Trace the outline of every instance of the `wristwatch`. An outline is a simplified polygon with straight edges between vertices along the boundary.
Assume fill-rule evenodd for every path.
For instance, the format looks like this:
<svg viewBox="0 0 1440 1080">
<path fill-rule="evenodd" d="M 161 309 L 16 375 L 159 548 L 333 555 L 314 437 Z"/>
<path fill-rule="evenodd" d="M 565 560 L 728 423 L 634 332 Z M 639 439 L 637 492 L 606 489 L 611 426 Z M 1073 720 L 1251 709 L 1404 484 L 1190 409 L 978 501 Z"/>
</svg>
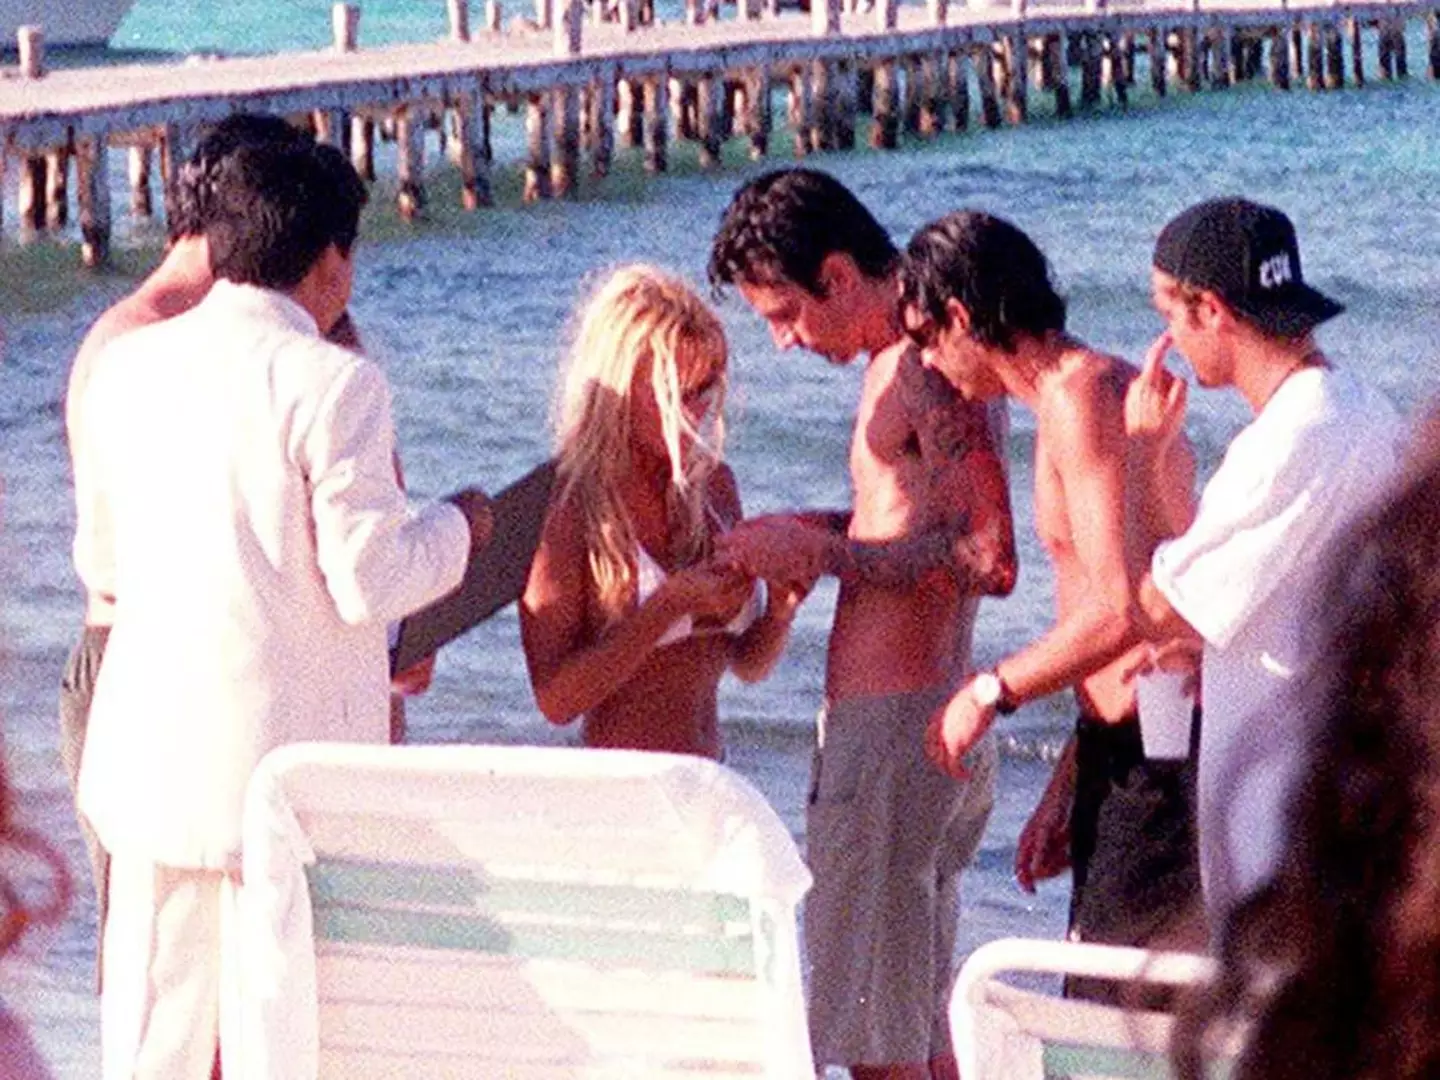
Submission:
<svg viewBox="0 0 1440 1080">
<path fill-rule="evenodd" d="M 978 703 L 984 707 L 993 708 L 998 715 L 1010 715 L 1016 711 L 1018 705 L 1010 691 L 995 669 L 976 674 L 972 682 L 973 693 Z"/>
</svg>

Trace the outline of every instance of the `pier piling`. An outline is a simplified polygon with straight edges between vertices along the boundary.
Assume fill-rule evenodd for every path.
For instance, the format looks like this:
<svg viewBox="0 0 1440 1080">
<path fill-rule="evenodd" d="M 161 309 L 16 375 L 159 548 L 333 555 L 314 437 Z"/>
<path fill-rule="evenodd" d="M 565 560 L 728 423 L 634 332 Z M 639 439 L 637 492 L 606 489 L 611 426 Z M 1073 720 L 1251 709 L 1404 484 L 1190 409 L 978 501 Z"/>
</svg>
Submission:
<svg viewBox="0 0 1440 1080">
<path fill-rule="evenodd" d="M 108 143 L 103 136 L 81 139 L 76 145 L 76 169 L 78 213 L 81 237 L 81 255 L 83 265 L 90 268 L 102 266 L 109 261 L 112 229 L 111 200 L 108 173 Z"/>
<path fill-rule="evenodd" d="M 151 185 L 151 173 L 152 151 L 148 144 L 136 144 L 128 148 L 127 173 L 131 196 L 130 204 L 132 216 L 142 219 L 147 219 L 153 216 L 154 209 Z"/>
<path fill-rule="evenodd" d="M 525 123 L 528 156 L 524 176 L 522 198 L 526 203 L 550 198 L 550 182 L 551 140 L 549 106 L 543 94 L 535 93 L 528 96 L 525 109 Z"/>
<path fill-rule="evenodd" d="M 647 172 L 654 174 L 665 172 L 668 168 L 667 146 L 668 78 L 664 75 L 645 79 L 643 97 L 643 143 L 644 167 Z"/>
<path fill-rule="evenodd" d="M 424 141 L 425 117 L 417 107 L 403 107 L 394 115 L 394 123 L 397 159 L 397 208 L 402 219 L 413 220 L 421 216 L 424 210 L 426 199 L 424 187 Z"/>
<path fill-rule="evenodd" d="M 493 108 L 523 111 L 524 150 L 515 153 L 526 200 L 575 195 L 584 179 L 609 174 L 617 145 L 639 148 L 646 172 L 666 171 L 670 134 L 695 139 L 701 169 L 719 169 L 729 137 L 745 138 L 752 159 L 771 152 L 773 79 L 789 100 L 796 155 L 853 147 L 859 111 L 869 111 L 868 142 L 878 149 L 896 148 L 903 132 L 921 138 L 969 127 L 973 92 L 980 123 L 988 129 L 1027 121 L 1030 91 L 1052 93 L 1057 118 L 1072 115 L 1071 67 L 1078 68 L 1078 106 L 1090 111 L 1110 97 L 1122 108 L 1130 105 L 1137 49 L 1146 52 L 1151 90 L 1164 97 L 1173 81 L 1189 90 L 1230 87 L 1265 75 L 1272 86 L 1333 90 L 1366 83 L 1365 35 L 1373 26 L 1381 79 L 1407 77 L 1406 18 L 1425 19 L 1428 76 L 1440 79 L 1440 8 L 1403 1 L 1237 8 L 1208 1 L 1113 7 L 1103 0 L 1037 9 L 1024 0 L 985 6 L 914 0 L 901 15 L 897 0 L 814 0 L 807 15 L 778 11 L 777 0 L 738 0 L 733 27 L 714 0 L 688 0 L 688 31 L 627 34 L 654 21 L 654 0 L 591 0 L 596 28 L 583 30 L 583 0 L 533 0 L 534 15 L 501 29 L 501 0 L 485 0 L 485 32 L 471 35 L 470 0 L 446 0 L 447 37 L 407 49 L 358 49 L 359 3 L 330 4 L 332 42 L 323 64 L 296 68 L 287 57 L 241 58 L 155 69 L 154 77 L 116 79 L 66 66 L 46 74 L 43 34 L 37 26 L 20 28 L 18 76 L 0 83 L 0 141 L 16 167 L 21 232 L 66 226 L 74 186 L 82 257 L 89 266 L 105 262 L 111 245 L 112 211 L 103 183 L 111 150 L 125 154 L 130 212 L 138 219 L 154 214 L 151 175 L 156 150 L 168 210 L 174 172 L 199 127 L 239 111 L 267 112 L 290 119 L 346 153 L 364 179 L 376 179 L 375 124 L 394 142 L 400 216 L 413 218 L 424 210 L 424 145 L 430 126 L 437 130 L 443 156 L 459 170 L 461 204 L 470 211 L 493 202 Z"/>
</svg>

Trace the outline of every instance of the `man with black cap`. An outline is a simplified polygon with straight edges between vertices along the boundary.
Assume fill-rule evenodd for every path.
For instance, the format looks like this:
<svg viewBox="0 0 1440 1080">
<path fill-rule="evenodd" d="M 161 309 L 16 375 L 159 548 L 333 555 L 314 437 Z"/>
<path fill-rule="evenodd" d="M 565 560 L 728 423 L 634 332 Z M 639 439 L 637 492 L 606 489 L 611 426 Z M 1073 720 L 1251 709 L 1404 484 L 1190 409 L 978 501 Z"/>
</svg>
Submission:
<svg viewBox="0 0 1440 1080">
<path fill-rule="evenodd" d="M 1197 822 L 1203 890 L 1213 932 L 1233 905 L 1268 880 L 1280 856 L 1285 800 L 1302 758 L 1304 711 L 1293 695 L 1317 645 L 1306 631 L 1324 548 L 1381 490 L 1397 461 L 1401 431 L 1396 411 L 1383 397 L 1332 366 L 1315 342 L 1312 331 L 1344 308 L 1305 283 L 1293 225 L 1282 212 L 1238 197 L 1201 202 L 1169 222 L 1156 242 L 1152 280 L 1154 304 L 1167 324 L 1126 395 L 1128 432 L 1150 443 L 1157 461 L 1183 428 L 1186 384 L 1162 366 L 1171 347 L 1188 361 L 1202 387 L 1237 389 L 1256 416 L 1234 440 L 1202 495 L 1196 519 L 1184 534 L 1158 547 L 1136 597 L 1137 630 L 1153 641 L 1188 632 L 1203 640 L 1202 676 L 1206 715 L 1199 756 Z"/>
</svg>

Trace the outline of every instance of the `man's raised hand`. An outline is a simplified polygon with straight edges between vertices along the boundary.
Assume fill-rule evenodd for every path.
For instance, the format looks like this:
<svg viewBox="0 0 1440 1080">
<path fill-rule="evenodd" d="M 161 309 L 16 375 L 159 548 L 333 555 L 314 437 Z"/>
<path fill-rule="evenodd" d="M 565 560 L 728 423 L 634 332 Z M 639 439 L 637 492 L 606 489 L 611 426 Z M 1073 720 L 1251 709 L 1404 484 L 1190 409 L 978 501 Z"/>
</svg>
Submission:
<svg viewBox="0 0 1440 1080">
<path fill-rule="evenodd" d="M 1187 396 L 1187 382 L 1165 369 L 1164 359 L 1173 344 L 1170 334 L 1166 331 L 1158 337 L 1147 352 L 1141 370 L 1127 389 L 1124 410 L 1127 435 L 1152 441 L 1163 447 L 1169 445 L 1183 428 Z"/>
</svg>

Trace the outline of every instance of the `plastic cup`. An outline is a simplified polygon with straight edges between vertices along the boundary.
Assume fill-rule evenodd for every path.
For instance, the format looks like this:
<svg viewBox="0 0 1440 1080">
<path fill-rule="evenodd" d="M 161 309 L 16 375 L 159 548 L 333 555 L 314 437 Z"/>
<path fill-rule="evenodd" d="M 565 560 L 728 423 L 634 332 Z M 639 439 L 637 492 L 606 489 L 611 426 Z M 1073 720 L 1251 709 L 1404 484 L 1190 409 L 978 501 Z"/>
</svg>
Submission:
<svg viewBox="0 0 1440 1080">
<path fill-rule="evenodd" d="M 1164 760 L 1183 760 L 1189 756 L 1194 696 L 1185 690 L 1185 684 L 1194 677 L 1190 673 L 1157 671 L 1137 676 L 1137 700 L 1143 749 L 1146 758 Z"/>
</svg>

